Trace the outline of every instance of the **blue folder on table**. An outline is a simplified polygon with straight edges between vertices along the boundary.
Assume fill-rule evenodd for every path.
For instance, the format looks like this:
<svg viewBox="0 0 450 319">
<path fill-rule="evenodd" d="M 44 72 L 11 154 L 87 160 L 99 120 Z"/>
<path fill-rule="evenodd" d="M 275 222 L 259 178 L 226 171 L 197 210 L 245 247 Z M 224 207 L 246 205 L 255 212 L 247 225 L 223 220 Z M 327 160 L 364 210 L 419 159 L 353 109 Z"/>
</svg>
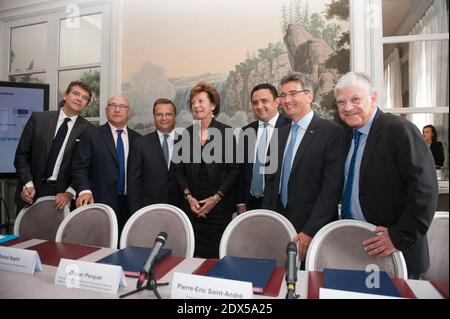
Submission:
<svg viewBox="0 0 450 319">
<path fill-rule="evenodd" d="M 208 271 L 207 276 L 242 281 L 251 282 L 253 286 L 253 291 L 257 293 L 263 293 L 264 289 L 276 267 L 276 261 L 273 259 L 260 259 L 229 256 L 224 256 L 221 260 Z"/>
<path fill-rule="evenodd" d="M 11 240 L 14 239 L 18 238 L 18 236 L 14 235 L 0 235 L 0 243 L 3 243 Z"/>
<path fill-rule="evenodd" d="M 400 293 L 394 285 L 389 276 L 385 271 L 381 271 L 376 274 L 362 270 L 353 270 L 333 269 L 325 268 L 323 271 L 323 278 L 324 282 L 323 287 L 325 288 L 362 293 L 382 295 L 388 296 L 401 297 Z M 379 282 L 374 280 L 379 274 Z M 366 284 L 366 278 L 368 282 Z"/>
<path fill-rule="evenodd" d="M 131 276 L 138 277 L 141 270 L 147 259 L 152 252 L 152 248 L 142 247 L 128 246 L 98 261 L 98 263 L 108 264 L 121 266 L 126 276 Z M 164 258 L 168 256 L 172 253 L 171 249 L 161 248 L 158 254 L 158 260 L 160 261 Z"/>
</svg>

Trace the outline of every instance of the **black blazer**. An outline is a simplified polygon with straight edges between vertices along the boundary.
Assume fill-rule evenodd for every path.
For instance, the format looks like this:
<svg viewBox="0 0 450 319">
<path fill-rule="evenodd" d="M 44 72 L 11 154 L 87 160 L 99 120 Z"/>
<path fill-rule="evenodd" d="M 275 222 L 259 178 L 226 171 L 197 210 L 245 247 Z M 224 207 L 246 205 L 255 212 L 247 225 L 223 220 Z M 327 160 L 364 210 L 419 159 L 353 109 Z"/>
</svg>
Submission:
<svg viewBox="0 0 450 319">
<path fill-rule="evenodd" d="M 95 202 L 109 205 L 116 212 L 118 212 L 117 199 L 119 175 L 117 153 L 111 129 L 108 123 L 98 127 L 94 127 L 87 130 L 81 135 L 74 157 L 72 168 L 72 184 L 77 193 L 84 190 L 91 190 Z M 134 141 L 141 135 L 130 128 L 127 128 L 129 143 L 129 154 L 132 153 Z M 129 165 L 129 161 L 127 161 L 127 168 Z"/>
<path fill-rule="evenodd" d="M 288 184 L 288 202 L 285 210 L 279 209 L 279 186 L 284 152 L 287 140 L 290 133 L 291 125 L 285 126 L 279 130 L 278 167 L 276 174 L 267 175 L 263 207 L 274 210 L 278 210 L 290 220 L 298 233 L 303 232 L 312 238 L 321 227 L 338 218 L 338 203 L 341 197 L 344 174 L 345 150 L 345 133 L 343 127 L 331 121 L 322 119 L 315 114 L 299 146 L 295 155 Z"/>
<path fill-rule="evenodd" d="M 434 160 L 435 166 L 437 166 L 442 167 L 444 163 L 444 153 L 443 144 L 439 141 L 433 141 L 430 145 L 430 147 L 429 147 L 432 153 Z"/>
<path fill-rule="evenodd" d="M 435 168 L 431 155 L 418 129 L 410 122 L 392 114 L 385 114 L 381 110 L 377 110 L 365 147 L 360 168 L 359 193 L 359 199 L 364 217 L 368 222 L 378 226 L 384 226 L 388 228 L 390 238 L 396 248 L 403 252 L 408 268 L 408 273 L 424 273 L 430 266 L 426 233 L 434 215 L 437 200 L 438 186 Z M 351 132 L 348 132 L 348 141 L 351 141 Z"/>
<path fill-rule="evenodd" d="M 38 195 L 42 179 L 45 173 L 48 157 L 54 137 L 60 111 L 47 111 L 45 112 L 33 112 L 23 131 L 16 151 L 14 163 L 19 180 L 18 189 L 21 189 L 28 181 L 32 180 Z M 80 116 L 78 116 L 70 133 L 65 149 L 56 184 L 56 193 L 65 192 L 70 185 L 71 175 L 71 168 L 75 147 L 79 140 L 81 133 L 86 129 L 93 126 L 92 124 Z"/>
<path fill-rule="evenodd" d="M 172 162 L 168 170 L 157 131 L 156 131 L 139 138 L 135 141 L 133 149 L 128 158 L 128 193 L 130 212 L 132 213 L 145 206 L 160 203 L 167 203 L 175 206 L 179 206 L 183 198 L 175 177 L 175 166 Z"/>
<path fill-rule="evenodd" d="M 243 157 L 243 161 L 240 165 L 240 170 L 237 188 L 237 204 L 244 203 L 249 208 L 251 192 L 250 191 L 253 168 L 253 158 L 255 151 L 256 147 L 253 142 L 249 144 L 248 136 L 244 134 L 250 130 L 254 130 L 254 134 L 255 138 L 257 135 L 259 124 L 259 120 L 253 122 L 242 128 L 242 131 L 240 136 L 239 143 L 238 151 L 243 153 L 238 153 L 239 159 Z M 285 117 L 280 114 L 276 122 L 275 127 L 280 128 L 287 125 L 292 121 Z M 270 154 L 270 149 L 268 149 L 268 157 Z"/>
<path fill-rule="evenodd" d="M 235 188 L 239 173 L 239 166 L 235 160 L 236 141 L 232 134 L 232 150 L 226 148 L 226 129 L 229 129 L 228 136 L 230 136 L 231 131 L 231 127 L 212 119 L 210 128 L 214 128 L 220 131 L 221 138 L 222 152 L 220 162 L 214 162 L 206 164 L 209 178 L 214 183 L 215 191 L 220 191 L 225 195 L 216 208 L 229 213 L 228 219 L 231 219 L 231 215 L 235 210 Z M 189 158 L 187 162 L 183 161 L 176 165 L 176 176 L 181 192 L 188 187 L 192 195 L 200 201 L 204 198 L 197 198 L 198 190 L 198 178 L 200 166 L 200 162 L 194 162 L 194 157 L 200 154 L 193 154 L 193 126 L 189 126 L 177 142 L 179 149 L 181 144 L 189 143 Z M 214 136 L 211 136 L 209 141 L 206 142 L 205 147 L 214 140 Z M 228 164 L 226 158 L 232 156 Z M 186 149 L 181 149 L 181 153 L 186 151 Z M 179 151 L 178 156 L 182 155 Z"/>
</svg>

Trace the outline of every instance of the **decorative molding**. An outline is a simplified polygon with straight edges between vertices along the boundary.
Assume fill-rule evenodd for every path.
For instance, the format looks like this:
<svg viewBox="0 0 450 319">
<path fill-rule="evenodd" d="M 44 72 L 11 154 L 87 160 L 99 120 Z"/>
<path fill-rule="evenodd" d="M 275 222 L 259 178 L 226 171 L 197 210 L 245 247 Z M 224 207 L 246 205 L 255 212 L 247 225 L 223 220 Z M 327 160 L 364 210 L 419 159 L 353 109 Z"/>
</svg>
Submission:
<svg viewBox="0 0 450 319">
<path fill-rule="evenodd" d="M 109 4 L 112 0 L 50 0 L 42 2 L 34 3 L 29 3 L 11 8 L 0 10 L 0 19 L 6 22 L 12 20 L 20 19 L 52 13 L 60 11 L 70 4 L 75 4 L 81 7 L 88 7 L 92 5 L 96 6 L 99 5 Z"/>
</svg>

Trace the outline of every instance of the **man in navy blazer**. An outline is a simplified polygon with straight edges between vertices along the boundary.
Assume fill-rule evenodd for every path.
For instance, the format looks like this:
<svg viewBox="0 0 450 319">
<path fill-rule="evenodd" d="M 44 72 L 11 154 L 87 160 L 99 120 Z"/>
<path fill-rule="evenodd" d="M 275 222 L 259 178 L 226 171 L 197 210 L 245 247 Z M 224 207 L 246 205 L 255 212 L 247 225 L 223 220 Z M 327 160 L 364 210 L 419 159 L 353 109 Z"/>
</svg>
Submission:
<svg viewBox="0 0 450 319">
<path fill-rule="evenodd" d="M 311 108 L 311 104 L 314 98 L 313 89 L 313 83 L 309 76 L 296 72 L 285 75 L 280 81 L 281 87 L 280 94 L 281 102 L 291 120 L 291 124 L 279 129 L 278 140 L 278 168 L 275 174 L 267 175 L 263 206 L 276 211 L 287 217 L 294 226 L 298 234 L 293 240 L 298 242 L 300 259 L 304 261 L 311 240 L 318 230 L 330 222 L 338 218 L 338 203 L 341 196 L 343 177 L 343 167 L 345 156 L 345 137 L 343 127 L 332 121 L 323 119 L 316 115 Z"/>
<path fill-rule="evenodd" d="M 80 116 L 81 111 L 88 105 L 91 98 L 91 89 L 81 81 L 72 81 L 65 91 L 61 109 L 56 111 L 33 112 L 23 131 L 16 151 L 14 163 L 19 180 L 17 194 L 17 202 L 19 208 L 32 203 L 39 197 L 51 195 L 56 195 L 56 207 L 59 209 L 69 204 L 76 194 L 70 186 L 72 160 L 75 147 L 82 132 L 93 125 Z M 54 164 L 50 169 L 50 174 L 46 173 L 54 137 L 67 120 L 67 130 L 64 141 Z"/>
<path fill-rule="evenodd" d="M 78 195 L 76 202 L 77 207 L 95 202 L 109 205 L 115 212 L 118 219 L 119 235 L 129 216 L 126 179 L 126 171 L 128 154 L 132 151 L 134 141 L 141 135 L 126 126 L 128 120 L 131 115 L 131 111 L 128 100 L 121 96 L 114 96 L 107 101 L 106 113 L 108 122 L 104 125 L 86 130 L 81 136 L 74 158 L 72 168 L 72 184 Z M 119 156 L 123 156 L 124 166 L 125 172 L 121 172 L 121 161 Z M 118 149 L 123 149 L 123 153 L 118 153 Z"/>
<path fill-rule="evenodd" d="M 437 200 L 438 188 L 436 173 L 431 153 L 416 126 L 402 117 L 386 114 L 377 108 L 377 92 L 369 77 L 362 73 L 349 72 L 341 78 L 334 89 L 340 118 L 350 127 L 348 134 L 348 153 L 345 168 L 345 186 L 341 213 L 343 218 L 350 218 L 369 222 L 378 226 L 373 237 L 362 243 L 368 254 L 382 258 L 398 250 L 402 251 L 406 261 L 410 278 L 417 278 L 429 268 L 429 254 L 426 234 L 434 215 Z M 356 139 L 351 136 L 361 136 Z"/>
<path fill-rule="evenodd" d="M 263 83 L 255 86 L 251 93 L 251 101 L 254 114 L 257 120 L 243 127 L 240 137 L 238 151 L 238 158 L 244 160 L 240 164 L 240 171 L 237 188 L 237 210 L 238 214 L 242 213 L 248 210 L 259 209 L 262 207 L 262 203 L 264 192 L 264 182 L 265 176 L 264 172 L 259 172 L 254 169 L 258 169 L 255 165 L 258 148 L 265 129 L 267 130 L 267 140 L 269 143 L 264 143 L 265 147 L 264 154 L 269 155 L 265 158 L 270 158 L 269 145 L 274 129 L 282 127 L 290 123 L 290 120 L 285 117 L 278 112 L 279 101 L 277 89 L 272 85 L 268 83 Z M 258 187 L 255 183 L 260 182 L 262 187 Z M 264 164 L 266 159 L 263 159 Z M 262 176 L 255 176 L 259 174 Z"/>
<path fill-rule="evenodd" d="M 176 121 L 176 107 L 170 99 L 160 98 L 155 101 L 153 107 L 154 122 L 156 131 L 141 137 L 137 139 L 129 158 L 128 182 L 129 190 L 130 212 L 132 213 L 145 206 L 153 204 L 164 203 L 170 204 L 181 208 L 182 201 L 184 200 L 175 177 L 175 166 L 171 161 L 174 142 L 176 137 L 174 129 Z M 164 139 L 166 139 L 167 155 L 165 155 L 165 146 Z"/>
</svg>

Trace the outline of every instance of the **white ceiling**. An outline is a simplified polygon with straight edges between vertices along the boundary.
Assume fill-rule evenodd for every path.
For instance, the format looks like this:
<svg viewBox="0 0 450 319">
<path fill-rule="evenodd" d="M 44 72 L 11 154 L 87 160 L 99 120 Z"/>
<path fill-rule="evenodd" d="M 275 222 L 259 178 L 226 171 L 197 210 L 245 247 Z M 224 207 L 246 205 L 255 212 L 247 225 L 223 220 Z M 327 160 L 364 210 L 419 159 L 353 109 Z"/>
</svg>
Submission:
<svg viewBox="0 0 450 319">
<path fill-rule="evenodd" d="M 388 36 L 407 35 L 420 18 L 421 18 L 434 0 L 382 0 L 383 20 L 383 36 Z"/>
</svg>

